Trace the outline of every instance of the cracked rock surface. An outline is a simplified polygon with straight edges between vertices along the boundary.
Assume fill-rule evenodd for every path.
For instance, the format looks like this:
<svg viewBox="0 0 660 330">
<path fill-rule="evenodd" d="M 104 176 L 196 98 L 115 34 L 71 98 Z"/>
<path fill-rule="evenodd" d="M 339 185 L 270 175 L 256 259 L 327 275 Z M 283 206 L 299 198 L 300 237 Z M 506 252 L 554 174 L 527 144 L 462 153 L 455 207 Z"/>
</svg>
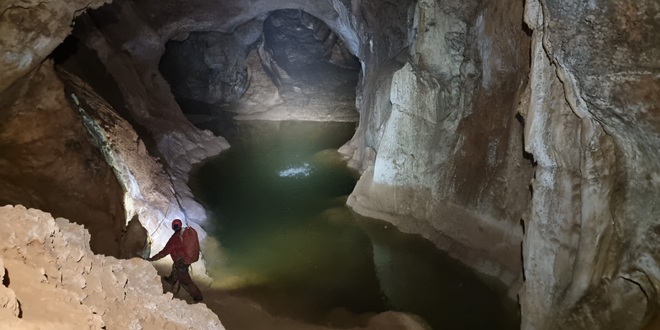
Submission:
<svg viewBox="0 0 660 330">
<path fill-rule="evenodd" d="M 50 214 L 34 209 L 8 205 L 0 208 L 0 272 L 2 280 L 0 287 L 0 314 L 3 320 L 0 328 L 5 329 L 110 329 L 224 329 L 217 316 L 202 304 L 190 305 L 183 300 L 173 299 L 171 294 L 163 294 L 160 278 L 151 264 L 141 259 L 122 260 L 93 254 L 89 247 L 89 234 L 85 229 L 62 218 L 53 219 Z"/>
</svg>

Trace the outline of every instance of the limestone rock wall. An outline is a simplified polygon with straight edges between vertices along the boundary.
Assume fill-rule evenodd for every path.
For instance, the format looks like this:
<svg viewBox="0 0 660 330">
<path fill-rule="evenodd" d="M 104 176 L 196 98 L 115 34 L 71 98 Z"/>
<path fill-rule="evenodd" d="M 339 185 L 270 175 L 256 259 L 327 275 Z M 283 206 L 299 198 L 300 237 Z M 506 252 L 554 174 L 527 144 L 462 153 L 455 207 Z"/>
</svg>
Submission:
<svg viewBox="0 0 660 330">
<path fill-rule="evenodd" d="M 393 222 L 404 230 L 421 234 L 434 242 L 437 246 L 481 272 L 495 277 L 509 285 L 516 283 L 521 273 L 520 250 L 522 231 L 519 222 L 528 205 L 529 195 L 528 185 L 532 172 L 532 163 L 524 159 L 521 126 L 516 119 L 516 113 L 527 78 L 529 38 L 520 25 L 519 18 L 523 11 L 522 4 L 515 1 L 499 1 L 480 7 L 474 2 L 466 1 L 454 2 L 421 1 L 407 10 L 400 8 L 395 12 L 401 17 L 398 44 L 382 36 L 374 37 L 373 48 L 382 55 L 368 57 L 365 81 L 362 87 L 360 128 L 352 141 L 342 150 L 351 156 L 351 164 L 364 172 L 348 202 L 358 212 Z M 394 60 L 379 62 L 385 52 L 393 54 Z"/>
<path fill-rule="evenodd" d="M 141 19 L 141 13 L 136 11 L 130 2 L 118 2 L 100 9 L 92 16 L 83 16 L 77 23 L 77 28 L 74 32 L 87 47 L 93 50 L 119 88 L 122 100 L 131 119 L 145 131 L 153 145 L 150 145 L 150 153 L 161 159 L 169 176 L 179 207 L 184 219 L 193 223 L 201 224 L 206 221 L 206 213 L 202 206 L 194 200 L 187 184 L 188 173 L 194 164 L 229 147 L 227 141 L 223 138 L 215 137 L 210 131 L 200 131 L 187 121 L 176 103 L 167 83 L 158 70 L 158 65 L 164 46 L 157 34 Z"/>
<path fill-rule="evenodd" d="M 0 48 L 3 52 L 0 58 L 0 71 L 3 79 L 0 80 L 0 92 L 5 91 L 23 76 L 40 65 L 41 63 L 51 52 L 71 31 L 71 21 L 87 9 L 96 8 L 107 2 L 103 0 L 89 1 L 78 0 L 70 1 L 57 1 L 47 2 L 32 0 L 4 0 L 0 6 Z M 0 94 L 2 99 L 11 97 L 11 95 L 4 95 Z"/>
<path fill-rule="evenodd" d="M 105 159 L 122 185 L 124 213 L 127 219 L 136 219 L 147 234 L 142 249 L 138 245 L 131 250 L 129 246 L 123 246 L 125 257 L 139 256 L 144 258 L 161 250 L 172 234 L 171 220 L 175 218 L 185 218 L 169 177 L 161 164 L 149 154 L 143 141 L 128 122 L 117 114 L 115 110 L 92 90 L 90 86 L 77 77 L 63 70 L 60 75 L 64 83 L 71 105 L 78 113 L 87 131 L 92 137 L 97 148 L 102 151 Z M 199 233 L 202 241 L 205 237 L 205 233 L 198 224 L 191 221 L 188 225 L 195 227 Z M 131 235 L 134 231 L 127 231 L 123 243 L 128 243 L 135 240 Z M 203 271 L 203 263 L 194 263 L 193 267 Z"/>
<path fill-rule="evenodd" d="M 133 2 L 119 0 L 77 21 L 75 35 L 94 52 L 119 87 L 119 94 L 133 121 L 151 135 L 149 153 L 161 157 L 169 182 L 162 191 L 164 202 L 153 209 L 165 215 L 164 206 L 176 203 L 176 210 L 193 222 L 204 222 L 204 209 L 192 199 L 185 180 L 193 164 L 228 147 L 224 140 L 198 130 L 185 120 L 157 66 L 168 40 L 196 31 L 231 32 L 239 26 L 272 10 L 290 8 L 303 10 L 324 21 L 360 60 L 363 69 L 356 102 L 361 120 L 355 137 L 342 150 L 363 174 L 348 203 L 358 212 L 391 221 L 407 231 L 420 233 L 466 264 L 511 286 L 514 297 L 516 285 L 525 280 L 520 294 L 523 328 L 546 329 L 639 328 L 657 313 L 659 281 L 658 252 L 659 139 L 660 41 L 657 1 L 606 0 L 578 1 L 536 0 L 518 1 L 431 0 L 353 1 L 334 0 L 168 1 L 149 0 Z M 66 4 L 4 5 L 0 25 L 4 53 L 0 65 L 0 117 L 14 114 L 6 109 L 35 82 L 30 75 L 68 32 L 72 17 L 87 6 L 74 1 Z M 27 26 L 20 25 L 22 14 L 37 18 Z M 166 228 L 150 222 L 147 228 Z M 154 235 L 160 242 L 167 234 Z"/>
<path fill-rule="evenodd" d="M 119 255 L 121 237 L 125 224 L 125 214 L 122 204 L 123 190 L 103 156 L 93 144 L 77 114 L 73 111 L 66 100 L 63 86 L 54 72 L 52 62 L 48 61 L 14 84 L 16 91 L 1 93 L 0 100 L 5 101 L 15 98 L 7 107 L 0 107 L 0 205 L 19 203 L 32 207 L 46 209 L 58 216 L 64 216 L 86 226 L 94 239 L 91 246 L 95 252 L 115 256 Z"/>
<path fill-rule="evenodd" d="M 199 33 L 191 33 L 182 41 L 169 41 L 159 65 L 160 70 L 169 83 L 173 94 L 178 100 L 192 100 L 209 104 L 220 105 L 236 101 L 241 98 L 250 85 L 246 57 L 262 34 L 263 21 L 259 20 L 253 20 L 236 29 L 232 34 L 227 34 L 215 32 Z"/>
<path fill-rule="evenodd" d="M 660 98 L 660 8 L 655 1 L 605 1 L 573 2 L 528 0 L 524 19 L 533 30 L 532 63 L 529 104 L 525 113 L 525 146 L 538 163 L 533 184 L 533 200 L 527 223 L 528 231 L 523 249 L 526 280 L 521 296 L 523 328 L 546 329 L 638 329 L 657 314 L 660 283 L 658 224 L 660 213 L 657 207 L 660 186 L 659 165 L 660 126 L 658 121 Z"/>
</svg>

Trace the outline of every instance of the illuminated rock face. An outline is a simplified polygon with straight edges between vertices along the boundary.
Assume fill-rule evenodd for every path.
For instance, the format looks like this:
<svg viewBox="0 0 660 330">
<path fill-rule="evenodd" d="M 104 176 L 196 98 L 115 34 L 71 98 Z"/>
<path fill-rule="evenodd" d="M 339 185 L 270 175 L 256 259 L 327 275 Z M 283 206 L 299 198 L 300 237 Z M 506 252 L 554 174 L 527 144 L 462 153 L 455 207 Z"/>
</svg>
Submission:
<svg viewBox="0 0 660 330">
<path fill-rule="evenodd" d="M 365 171 L 347 203 L 359 212 L 393 222 L 403 230 L 422 234 L 453 256 L 481 272 L 497 278 L 508 285 L 520 282 L 520 243 L 522 239 L 521 219 L 529 204 L 530 194 L 528 187 L 533 172 L 532 163 L 524 158 L 521 126 L 516 119 L 527 78 L 529 37 L 520 27 L 516 17 L 523 14 L 522 4 L 515 2 L 503 2 L 482 7 L 470 2 L 451 2 L 420 1 L 411 10 L 414 34 L 408 36 L 408 62 L 397 65 L 384 64 L 373 70 L 367 70 L 361 102 L 369 111 L 362 111 L 358 133 L 343 150 L 352 156 L 351 164 Z"/>
<path fill-rule="evenodd" d="M 144 202 L 143 214 L 180 215 L 202 224 L 205 212 L 192 198 L 185 181 L 192 165 L 228 147 L 226 141 L 194 128 L 183 116 L 157 66 L 169 39 L 183 40 L 192 32 L 230 33 L 241 25 L 276 9 L 299 8 L 324 21 L 360 61 L 362 68 L 356 103 L 361 118 L 354 139 L 342 148 L 352 166 L 363 172 L 348 204 L 361 213 L 390 221 L 406 231 L 419 233 L 470 266 L 511 286 L 511 296 L 519 295 L 524 329 L 639 328 L 656 313 L 660 283 L 657 197 L 660 193 L 660 119 L 660 33 L 657 4 L 653 1 L 604 0 L 580 1 L 535 0 L 519 1 L 357 1 L 163 1 L 149 0 L 136 2 L 117 1 L 77 20 L 75 34 L 95 55 L 117 87 L 118 108 L 122 107 L 145 141 L 145 151 L 160 158 L 163 168 L 155 177 L 165 193 L 158 203 Z M 11 106 L 38 82 L 28 74 L 39 67 L 47 54 L 67 35 L 73 15 L 85 5 L 68 2 L 55 11 L 56 3 L 24 9 L 17 7 L 3 11 L 0 30 L 4 32 L 0 93 L 0 117 L 8 116 Z M 21 26 L 17 15 L 29 15 L 48 18 L 48 25 Z M 159 245 L 167 235 L 166 225 L 139 218 L 145 228 L 162 228 L 160 235 L 149 232 Z M 124 197 L 132 184 L 146 184 L 119 175 Z M 6 135 L 13 131 L 0 125 Z"/>
<path fill-rule="evenodd" d="M 527 223 L 528 231 L 523 248 L 526 280 L 521 296 L 523 327 L 543 329 L 570 328 L 637 329 L 655 315 L 660 297 L 657 290 L 660 284 L 658 222 L 660 211 L 657 206 L 659 186 L 660 153 L 654 152 L 660 144 L 660 92 L 660 29 L 657 22 L 660 9 L 654 1 L 591 1 L 587 2 L 527 1 L 525 20 L 533 30 L 532 57 L 528 109 L 524 112 L 526 150 L 533 154 L 538 164 L 532 185 L 534 193 Z"/>
</svg>

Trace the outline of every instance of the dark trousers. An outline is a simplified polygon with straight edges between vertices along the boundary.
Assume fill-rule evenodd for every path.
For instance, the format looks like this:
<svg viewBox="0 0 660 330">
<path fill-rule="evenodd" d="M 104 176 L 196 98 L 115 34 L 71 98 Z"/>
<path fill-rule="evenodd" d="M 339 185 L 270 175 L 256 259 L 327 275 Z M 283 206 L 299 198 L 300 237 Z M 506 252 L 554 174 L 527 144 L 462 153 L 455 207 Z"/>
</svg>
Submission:
<svg viewBox="0 0 660 330">
<path fill-rule="evenodd" d="M 166 281 L 174 287 L 177 282 L 191 295 L 194 301 L 201 301 L 203 298 L 201 293 L 199 289 L 195 284 L 190 276 L 189 271 L 190 265 L 186 264 L 181 261 L 176 261 L 178 262 L 174 262 L 170 276 L 166 277 Z"/>
</svg>

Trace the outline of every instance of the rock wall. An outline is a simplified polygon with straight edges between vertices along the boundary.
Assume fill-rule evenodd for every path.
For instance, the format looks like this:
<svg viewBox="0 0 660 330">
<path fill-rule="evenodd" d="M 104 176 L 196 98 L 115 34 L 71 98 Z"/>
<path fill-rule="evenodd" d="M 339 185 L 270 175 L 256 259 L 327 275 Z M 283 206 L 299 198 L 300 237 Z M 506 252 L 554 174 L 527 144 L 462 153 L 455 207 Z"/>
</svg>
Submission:
<svg viewBox="0 0 660 330">
<path fill-rule="evenodd" d="M 170 178 L 160 163 L 149 154 L 143 141 L 128 122 L 117 114 L 115 110 L 92 90 L 90 86 L 77 77 L 65 71 L 61 71 L 60 76 L 64 84 L 72 106 L 79 114 L 87 132 L 92 136 L 95 145 L 99 149 L 121 183 L 123 192 L 123 205 L 126 219 L 139 221 L 141 229 L 147 233 L 143 239 L 148 241 L 131 248 L 128 243 L 138 243 L 142 235 L 134 229 L 127 226 L 122 242 L 123 257 L 141 256 L 146 257 L 161 250 L 172 234 L 171 219 L 184 217 Z M 205 232 L 194 221 L 187 224 L 196 227 L 202 241 L 206 237 Z M 193 267 L 203 271 L 203 263 L 195 263 Z"/>
<path fill-rule="evenodd" d="M 122 203 L 122 188 L 100 152 L 93 144 L 77 114 L 70 108 L 66 99 L 63 86 L 54 72 L 52 62 L 49 61 L 14 84 L 16 93 L 4 92 L 0 100 L 16 99 L 0 110 L 0 204 L 22 203 L 30 207 L 47 209 L 57 216 L 67 217 L 86 227 L 94 238 L 91 247 L 96 253 L 119 256 L 120 242 L 125 224 L 125 214 Z"/>
<path fill-rule="evenodd" d="M 158 70 L 158 65 L 164 46 L 159 37 L 144 21 L 130 2 L 120 2 L 100 8 L 93 16 L 82 16 L 77 22 L 74 33 L 87 47 L 93 51 L 117 85 L 122 101 L 126 106 L 126 111 L 135 124 L 140 126 L 151 143 L 149 152 L 162 160 L 165 169 L 171 178 L 171 182 L 183 219 L 198 224 L 206 222 L 206 213 L 202 206 L 194 200 L 187 183 L 188 173 L 193 165 L 230 147 L 224 138 L 215 137 L 210 131 L 200 131 L 187 121 L 176 103 L 167 83 Z"/>
<path fill-rule="evenodd" d="M 262 21 L 254 20 L 242 25 L 231 34 L 213 32 L 201 33 L 191 33 L 182 41 L 171 40 L 166 45 L 166 49 L 159 64 L 160 70 L 171 87 L 172 92 L 179 102 L 183 100 L 192 100 L 214 105 L 221 105 L 234 102 L 241 98 L 250 85 L 246 57 L 262 34 Z"/>
<path fill-rule="evenodd" d="M 176 203 L 175 210 L 194 222 L 204 222 L 204 209 L 193 200 L 185 181 L 193 164 L 226 148 L 226 141 L 195 129 L 182 114 L 157 66 L 168 40 L 195 31 L 231 32 L 238 26 L 272 10 L 290 8 L 303 10 L 324 21 L 362 62 L 362 74 L 356 102 L 361 121 L 354 139 L 342 149 L 363 175 L 348 202 L 358 212 L 391 221 L 406 231 L 419 233 L 470 266 L 511 286 L 512 297 L 520 280 L 523 329 L 639 328 L 657 314 L 660 271 L 658 267 L 658 231 L 659 154 L 660 36 L 657 3 L 651 0 L 594 0 L 588 1 L 528 0 L 524 3 L 512 0 L 487 1 L 345 1 L 261 0 L 228 2 L 147 0 L 138 2 L 118 1 L 76 21 L 76 36 L 93 51 L 118 85 L 120 98 L 132 120 L 149 134 L 149 152 L 161 158 L 172 189 L 157 210 Z M 1 61 L 0 105 L 2 117 L 12 113 L 5 110 L 31 85 L 30 75 L 68 32 L 72 18 L 87 6 L 76 2 L 64 4 L 4 5 L 0 24 L 4 54 Z M 150 223 L 144 227 L 163 229 L 157 240 L 165 239 L 167 226 Z M 38 17 L 28 25 L 18 24 L 26 17 Z"/>
<path fill-rule="evenodd" d="M 422 234 L 442 249 L 481 272 L 495 277 L 508 285 L 516 283 L 521 273 L 520 248 L 522 233 L 519 222 L 528 205 L 532 163 L 524 158 L 521 126 L 516 119 L 516 113 L 527 78 L 529 37 L 521 27 L 519 19 L 523 12 L 522 4 L 515 1 L 500 1 L 479 7 L 476 3 L 467 1 L 453 2 L 420 1 L 408 11 L 398 8 L 398 16 L 408 14 L 408 20 L 399 19 L 399 32 L 373 38 L 374 55 L 367 57 L 367 68 L 360 100 L 361 115 L 359 131 L 343 151 L 351 157 L 350 163 L 364 172 L 347 203 L 358 212 L 395 223 L 403 230 Z M 394 61 L 378 62 L 383 53 L 398 54 Z M 391 41 L 396 34 L 402 38 Z"/>
<path fill-rule="evenodd" d="M 6 90 L 29 72 L 35 69 L 72 30 L 70 22 L 87 9 L 96 8 L 108 2 L 104 0 L 88 1 L 83 0 L 46 2 L 27 0 L 8 0 L 0 4 L 0 33 L 3 37 L 0 41 L 0 49 L 4 50 L 0 61 L 0 70 L 3 78 L 0 82 L 0 93 Z M 6 105 L 6 100 L 11 98 L 11 95 L 0 94 L 0 106 Z"/>
<path fill-rule="evenodd" d="M 526 4 L 525 21 L 533 29 L 532 70 L 530 77 L 529 103 L 525 112 L 525 146 L 538 162 L 532 186 L 534 193 L 530 212 L 526 220 L 527 232 L 523 249 L 526 281 L 521 293 L 522 327 L 538 329 L 638 329 L 657 314 L 660 283 L 658 224 L 660 210 L 656 207 L 660 189 L 658 147 L 660 140 L 659 110 L 660 98 L 660 7 L 653 1 L 605 1 L 573 2 L 528 0 Z"/>
</svg>

